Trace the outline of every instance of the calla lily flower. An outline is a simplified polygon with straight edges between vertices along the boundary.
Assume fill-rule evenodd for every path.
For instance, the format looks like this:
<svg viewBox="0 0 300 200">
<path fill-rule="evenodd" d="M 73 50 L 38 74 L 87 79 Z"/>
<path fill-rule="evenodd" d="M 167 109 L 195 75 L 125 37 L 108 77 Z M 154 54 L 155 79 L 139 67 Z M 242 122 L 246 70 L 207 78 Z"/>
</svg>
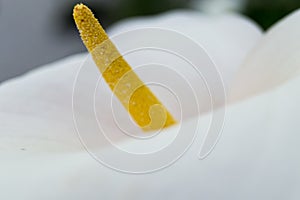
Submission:
<svg viewBox="0 0 300 200">
<path fill-rule="evenodd" d="M 180 51 L 179 47 L 192 47 L 184 41 L 192 41 L 199 46 L 200 55 L 192 48 L 183 53 L 203 75 L 203 80 L 181 70 L 184 63 L 160 51 L 144 50 L 124 57 L 133 67 L 152 62 L 152 68 L 136 67 L 137 72 L 145 82 L 168 80 L 160 84 L 172 83 L 163 88 L 171 88 L 171 92 L 153 87 L 153 91 L 180 121 L 176 126 L 160 130 L 158 133 L 143 133 L 139 128 L 135 127 L 124 109 L 113 96 L 88 55 L 84 54 L 74 55 L 0 84 L 0 199 L 7 199 L 192 199 L 300 199 L 300 168 L 299 149 L 300 89 L 300 44 L 298 38 L 300 34 L 300 11 L 296 11 L 283 19 L 265 33 L 249 19 L 239 15 L 223 15 L 212 17 L 189 11 L 176 11 L 153 17 L 138 18 L 122 21 L 110 28 L 108 32 L 116 46 L 124 53 L 141 45 L 149 46 L 145 38 L 153 42 L 158 41 L 166 46 Z M 184 36 L 183 41 L 174 36 L 165 33 L 172 33 Z M 154 64 L 160 62 L 169 69 Z M 193 102 L 200 110 L 194 111 Z M 179 98 L 176 102 L 172 92 Z M 205 93 L 205 83 L 209 85 Z M 180 103 L 183 109 L 177 109 Z M 172 72 L 178 72 L 173 77 Z"/>
</svg>

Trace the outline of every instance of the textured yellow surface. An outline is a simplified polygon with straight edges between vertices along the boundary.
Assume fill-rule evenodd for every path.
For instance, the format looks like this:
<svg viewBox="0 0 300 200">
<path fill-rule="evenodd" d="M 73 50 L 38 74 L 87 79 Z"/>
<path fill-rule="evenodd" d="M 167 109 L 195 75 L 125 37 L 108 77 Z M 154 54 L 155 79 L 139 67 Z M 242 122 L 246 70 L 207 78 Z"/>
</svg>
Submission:
<svg viewBox="0 0 300 200">
<path fill-rule="evenodd" d="M 105 32 L 104 30 L 89 8 L 82 4 L 79 4 L 74 7 L 73 16 L 81 37 L 86 47 L 91 54 L 103 77 L 111 89 L 131 115 L 131 116 L 138 125 L 145 130 L 155 130 L 170 126 L 176 122 L 172 116 L 145 84 L 139 78 L 120 54 Z"/>
</svg>

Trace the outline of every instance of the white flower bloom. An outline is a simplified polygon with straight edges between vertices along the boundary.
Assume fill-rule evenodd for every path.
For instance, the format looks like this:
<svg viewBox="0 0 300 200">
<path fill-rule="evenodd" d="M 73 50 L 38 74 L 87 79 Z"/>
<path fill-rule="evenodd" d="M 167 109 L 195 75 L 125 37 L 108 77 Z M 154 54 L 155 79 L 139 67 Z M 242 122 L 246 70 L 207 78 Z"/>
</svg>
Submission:
<svg viewBox="0 0 300 200">
<path fill-rule="evenodd" d="M 299 88 L 300 44 L 298 38 L 300 34 L 300 12 L 295 12 L 277 24 L 265 34 L 254 24 L 240 16 L 228 15 L 214 18 L 191 12 L 181 11 L 150 18 L 133 19 L 121 22 L 110 29 L 111 36 L 125 31 L 148 27 L 160 27 L 174 30 L 185 35 L 204 47 L 216 65 L 224 81 L 226 94 L 229 101 L 226 107 L 226 118 L 221 139 L 212 154 L 202 161 L 197 158 L 207 125 L 210 121 L 210 113 L 201 114 L 198 136 L 189 150 L 172 166 L 154 173 L 135 175 L 117 172 L 101 164 L 90 155 L 82 145 L 75 130 L 72 107 L 72 96 L 74 83 L 78 70 L 86 58 L 86 54 L 73 56 L 40 68 L 22 76 L 3 83 L 0 88 L 0 199 L 90 199 L 262 199 L 300 199 L 300 161 L 299 157 L 300 135 L 299 121 L 300 117 L 300 92 Z M 88 112 L 91 103 L 85 98 L 91 84 L 90 76 L 98 72 L 95 68 L 82 76 L 86 79 L 77 88 L 81 95 L 75 97 L 82 114 L 80 117 L 81 123 L 89 125 L 96 117 Z M 118 142 L 122 147 L 130 149 L 144 148 L 131 141 L 122 140 Z M 113 150 L 101 141 L 97 141 L 99 151 L 109 153 Z M 160 134 L 164 140 L 170 139 L 162 136 L 173 134 L 174 128 L 163 130 Z M 182 124 L 187 126 L 199 117 L 182 120 Z M 98 132 L 98 127 L 90 126 L 85 133 Z M 133 58 L 129 58 L 129 64 L 137 61 Z M 111 123 L 106 123 L 105 128 L 110 129 Z M 104 98 L 108 97 L 109 93 L 103 93 Z M 170 39 L 167 43 L 177 42 Z M 170 60 L 170 65 L 177 65 Z"/>
</svg>

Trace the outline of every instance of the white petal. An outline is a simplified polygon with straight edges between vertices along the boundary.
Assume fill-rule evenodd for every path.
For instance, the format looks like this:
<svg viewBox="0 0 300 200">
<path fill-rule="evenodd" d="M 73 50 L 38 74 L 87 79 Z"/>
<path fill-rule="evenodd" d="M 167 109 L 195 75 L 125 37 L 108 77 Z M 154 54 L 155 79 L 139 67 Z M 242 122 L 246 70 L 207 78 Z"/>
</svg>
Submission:
<svg viewBox="0 0 300 200">
<path fill-rule="evenodd" d="M 72 115 L 72 90 L 75 77 L 85 55 L 79 55 L 50 65 L 17 79 L 4 83 L 0 88 L 0 173 L 1 199 L 117 199 L 143 199 L 164 198 L 181 199 L 186 197 L 211 199 L 216 198 L 250 198 L 269 197 L 275 193 L 274 197 L 284 197 L 288 194 L 298 196 L 297 191 L 292 191 L 284 187 L 282 183 L 290 183 L 291 187 L 297 188 L 299 177 L 296 168 L 299 164 L 299 160 L 295 159 L 295 148 L 299 145 L 295 136 L 291 130 L 297 130 L 296 121 L 283 121 L 286 117 L 290 116 L 290 111 L 299 99 L 299 93 L 292 93 L 294 102 L 289 102 L 290 107 L 280 116 L 272 115 L 271 111 L 282 109 L 280 101 L 287 101 L 286 96 L 299 85 L 299 80 L 286 85 L 270 94 L 265 95 L 232 107 L 228 112 L 228 121 L 224 131 L 224 136 L 214 153 L 204 161 L 200 161 L 196 158 L 200 143 L 210 118 L 207 114 L 201 118 L 201 124 L 200 137 L 184 157 L 172 166 L 160 172 L 146 175 L 132 175 L 122 174 L 105 167 L 93 159 L 83 148 L 80 144 L 74 127 Z M 253 25 L 246 20 L 230 16 L 222 18 L 212 19 L 201 16 L 195 18 L 195 14 L 185 17 L 173 13 L 161 18 L 153 19 L 153 25 L 169 27 L 188 35 L 204 46 L 217 64 L 225 80 L 229 81 L 243 58 L 256 42 L 260 35 L 260 31 Z M 84 95 L 90 83 L 87 76 L 87 82 L 79 88 L 83 95 L 76 100 L 83 103 L 81 108 L 85 114 L 85 109 L 89 108 Z M 278 130 L 283 129 L 287 130 L 288 139 L 277 131 L 275 137 L 268 140 L 274 129 Z M 94 115 L 90 116 L 88 112 L 82 118 L 87 124 L 94 119 Z M 111 149 L 99 145 L 103 152 L 110 153 Z M 293 172 L 293 177 L 289 174 L 284 174 L 287 166 L 291 166 L 288 171 Z M 162 135 L 172 134 L 173 129 L 163 131 Z M 282 182 L 275 182 L 272 175 L 277 175 Z M 252 188 L 258 184 L 262 184 L 254 194 Z M 184 125 L 195 122 L 196 118 L 185 121 Z M 278 103 L 269 104 L 270 99 L 278 99 Z M 97 131 L 96 127 L 90 127 L 89 132 Z M 297 113 L 295 109 L 293 119 L 298 119 Z M 133 144 L 124 142 L 124 148 Z M 245 120 L 245 112 L 251 120 Z M 273 167 L 271 171 L 263 166 Z M 271 178 L 262 178 L 266 174 Z M 285 145 L 280 148 L 283 140 Z M 261 123 L 267 120 L 271 123 Z M 273 151 L 279 153 L 274 156 Z M 284 123 L 275 123 L 279 121 Z"/>
<path fill-rule="evenodd" d="M 247 57 L 244 63 L 237 72 L 235 80 L 232 82 L 231 101 L 236 101 L 240 99 L 260 93 L 273 88 L 285 81 L 299 74 L 300 64 L 300 41 L 299 43 L 300 28 L 299 24 L 300 20 L 300 10 L 297 10 L 283 19 L 272 27 L 262 38 L 258 44 Z"/>
<path fill-rule="evenodd" d="M 1 186 L 2 190 L 0 196 L 4 199 L 81 199 L 85 198 L 92 199 L 104 198 L 109 199 L 145 199 L 164 198 L 180 199 L 188 197 L 192 199 L 231 199 L 235 198 L 242 199 L 299 199 L 300 174 L 299 170 L 300 162 L 298 151 L 300 143 L 298 122 L 300 110 L 298 104 L 300 97 L 299 89 L 300 76 L 273 91 L 256 97 L 228 108 L 226 125 L 224 129 L 223 136 L 214 152 L 203 161 L 196 159 L 199 146 L 199 140 L 195 143 L 185 156 L 172 166 L 159 172 L 143 175 L 131 175 L 119 173 L 105 167 L 91 158 L 87 153 L 62 152 L 56 153 L 52 152 L 31 152 L 30 148 L 25 151 L 2 150 L 1 159 Z M 205 123 L 209 120 L 204 115 L 201 122 Z"/>
<path fill-rule="evenodd" d="M 240 15 L 234 14 L 211 16 L 204 15 L 198 12 L 176 11 L 178 12 L 171 12 L 156 18 L 140 18 L 121 21 L 109 29 L 109 34 L 114 35 L 119 34 L 123 32 L 140 28 L 155 27 L 174 30 L 185 35 L 204 47 L 214 62 L 215 62 L 221 73 L 226 85 L 230 82 L 235 72 L 251 49 L 255 46 L 262 35 L 261 29 L 249 20 Z"/>
</svg>

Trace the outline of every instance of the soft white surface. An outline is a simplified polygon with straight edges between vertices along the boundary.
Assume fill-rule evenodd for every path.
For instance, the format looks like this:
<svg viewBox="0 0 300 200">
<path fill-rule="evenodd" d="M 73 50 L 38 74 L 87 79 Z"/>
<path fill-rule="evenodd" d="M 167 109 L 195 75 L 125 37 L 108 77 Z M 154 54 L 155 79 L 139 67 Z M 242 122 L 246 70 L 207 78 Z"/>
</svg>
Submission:
<svg viewBox="0 0 300 200">
<path fill-rule="evenodd" d="M 237 14 L 232 14 L 212 16 L 203 15 L 197 12 L 180 11 L 178 12 L 170 12 L 160 16 L 149 18 L 146 17 L 138 19 L 126 20 L 120 22 L 107 31 L 113 36 L 129 30 L 141 28 L 153 27 L 174 30 L 190 38 L 203 47 L 208 53 L 222 74 L 226 86 L 231 81 L 232 76 L 243 61 L 250 50 L 256 45 L 262 34 L 261 29 L 249 20 Z"/>
<path fill-rule="evenodd" d="M 279 85 L 283 82 L 299 75 L 300 69 L 300 64 L 299 60 L 300 54 L 300 43 L 298 42 L 300 33 L 299 23 L 300 15 L 300 10 L 297 10 L 268 30 L 266 34 L 257 44 L 244 61 L 243 64 L 236 73 L 235 79 L 231 84 L 231 90 L 232 100 L 236 100 L 265 91 L 272 88 L 276 85 Z"/>
<path fill-rule="evenodd" d="M 0 199 L 186 199 L 300 199 L 300 193 L 298 189 L 300 185 L 300 162 L 298 154 L 300 143 L 298 120 L 300 111 L 298 104 L 300 97 L 299 85 L 300 81 L 299 76 L 268 92 L 227 107 L 227 115 L 222 138 L 213 153 L 204 160 L 198 160 L 197 156 L 203 134 L 199 133 L 199 137 L 188 152 L 177 162 L 168 168 L 152 174 L 138 175 L 131 175 L 119 173 L 105 167 L 94 160 L 83 148 L 78 139 L 74 128 L 71 103 L 72 97 L 72 87 L 76 73 L 86 55 L 78 55 L 42 68 L 17 79 L 6 82 L 0 88 L 0 190 Z M 199 22 L 199 30 L 206 25 L 207 27 L 191 36 L 199 39 L 218 62 L 225 78 L 227 72 L 225 68 L 229 66 L 228 81 L 241 62 L 240 57 L 245 56 L 250 49 L 256 42 L 259 34 L 256 28 L 248 22 L 238 18 L 226 18 L 215 21 L 199 16 L 203 21 L 192 22 L 178 16 L 184 25 L 190 23 L 190 27 Z M 205 126 L 209 121 L 208 115 L 202 115 L 200 125 Z M 87 123 L 95 116 L 83 115 Z M 281 23 L 287 24 L 287 28 L 294 25 L 286 21 Z M 104 151 L 111 151 L 104 146 L 99 146 Z M 163 132 L 163 134 L 173 133 L 171 129 Z M 87 84 L 81 86 L 82 92 L 86 89 Z M 182 122 L 188 124 L 197 118 Z M 178 19 L 173 22 L 172 26 L 177 26 Z M 235 26 L 234 30 L 225 27 L 229 26 Z M 202 41 L 201 32 L 206 32 Z M 281 48 L 288 49 L 283 42 Z M 248 35 L 251 29 L 254 36 Z M 81 109 L 85 109 L 85 101 Z M 182 30 L 190 31 L 189 27 Z M 98 131 L 92 128 L 88 131 Z M 171 25 L 171 21 L 165 24 Z"/>
</svg>

